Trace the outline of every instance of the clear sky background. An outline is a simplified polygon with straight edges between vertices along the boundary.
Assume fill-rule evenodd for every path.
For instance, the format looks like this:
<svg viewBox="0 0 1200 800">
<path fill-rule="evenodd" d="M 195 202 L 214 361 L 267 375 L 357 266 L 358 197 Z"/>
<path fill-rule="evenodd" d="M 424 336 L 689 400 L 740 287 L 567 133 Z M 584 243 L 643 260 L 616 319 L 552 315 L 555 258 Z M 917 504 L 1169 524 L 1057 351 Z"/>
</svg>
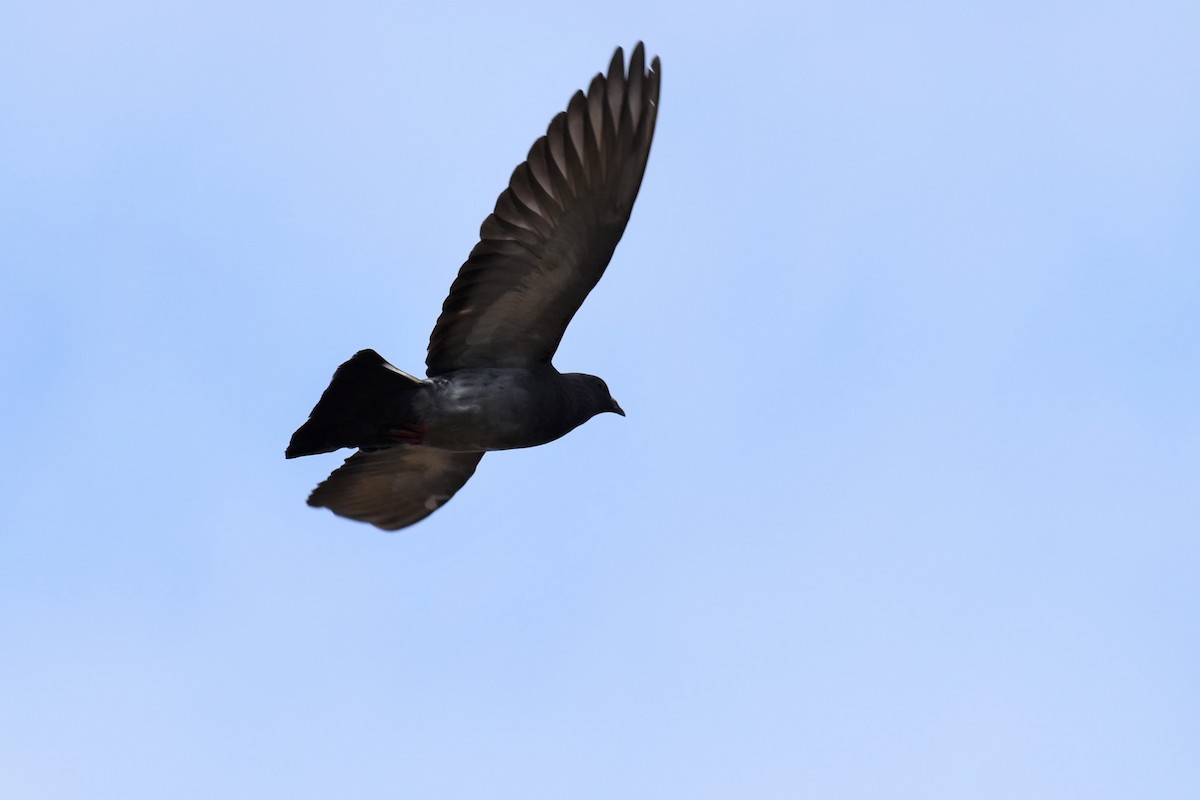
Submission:
<svg viewBox="0 0 1200 800">
<path fill-rule="evenodd" d="M 0 13 L 0 485 L 0 795 L 7 798 L 1188 798 L 1200 797 L 1200 14 L 1196 3 L 534 3 L 6 3 Z M 364 346 L 417 373 L 442 299 L 510 172 L 574 91 L 640 38 L 665 63 L 658 135 L 632 221 L 608 273 L 569 329 L 556 365 L 603 376 L 630 416 L 603 415 L 546 448 L 489 455 L 464 491 L 429 520 L 394 536 L 305 506 L 308 491 L 341 461 L 337 454 L 285 462 L 282 452 L 339 363 Z"/>
</svg>

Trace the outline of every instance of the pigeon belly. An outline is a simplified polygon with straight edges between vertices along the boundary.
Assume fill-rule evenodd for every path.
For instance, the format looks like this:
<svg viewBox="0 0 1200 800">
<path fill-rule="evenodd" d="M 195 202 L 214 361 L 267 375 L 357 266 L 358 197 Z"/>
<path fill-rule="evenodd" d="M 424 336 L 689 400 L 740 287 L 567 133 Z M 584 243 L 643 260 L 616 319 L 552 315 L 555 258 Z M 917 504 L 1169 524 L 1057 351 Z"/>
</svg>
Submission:
<svg viewBox="0 0 1200 800">
<path fill-rule="evenodd" d="M 575 426 L 563 425 L 563 396 L 557 384 L 558 373 L 540 374 L 524 369 L 485 368 L 460 370 L 432 378 L 414 404 L 423 426 L 423 445 L 445 450 L 466 452 L 516 449 L 539 445 L 560 437 Z"/>
</svg>

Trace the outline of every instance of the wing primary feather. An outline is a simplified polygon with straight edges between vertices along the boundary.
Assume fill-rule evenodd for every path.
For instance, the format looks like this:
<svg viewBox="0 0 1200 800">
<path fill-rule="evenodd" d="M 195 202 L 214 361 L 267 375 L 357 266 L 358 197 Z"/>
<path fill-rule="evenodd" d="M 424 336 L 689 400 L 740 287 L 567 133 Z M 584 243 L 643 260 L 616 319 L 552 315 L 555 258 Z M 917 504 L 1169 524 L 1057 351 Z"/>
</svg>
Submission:
<svg viewBox="0 0 1200 800">
<path fill-rule="evenodd" d="M 632 124 L 636 128 L 640 122 L 645 78 L 644 73 L 644 47 L 640 41 L 631 53 L 626 91 L 627 100 L 625 107 L 629 112 Z"/>
<path fill-rule="evenodd" d="M 582 194 L 588 187 L 587 175 L 583 166 L 586 152 L 585 139 L 587 97 L 580 91 L 572 97 L 567 110 L 567 124 L 569 136 L 572 175 L 575 180 L 575 192 Z"/>
<path fill-rule="evenodd" d="M 563 186 L 560 192 L 564 200 L 574 194 L 576 190 L 571 178 L 570 167 L 566 151 L 568 145 L 567 112 L 561 112 L 554 117 L 550 124 L 545 138 L 547 142 L 550 157 L 554 162 L 556 169 L 556 175 L 561 179 Z"/>
<path fill-rule="evenodd" d="M 595 188 L 602 183 L 608 170 L 602 146 L 604 128 L 605 104 L 604 91 L 605 81 L 603 75 L 598 74 L 593 79 L 588 92 L 587 124 L 585 128 L 585 141 L 590 147 L 585 152 L 588 163 L 595 172 L 589 176 L 589 188 Z"/>
</svg>

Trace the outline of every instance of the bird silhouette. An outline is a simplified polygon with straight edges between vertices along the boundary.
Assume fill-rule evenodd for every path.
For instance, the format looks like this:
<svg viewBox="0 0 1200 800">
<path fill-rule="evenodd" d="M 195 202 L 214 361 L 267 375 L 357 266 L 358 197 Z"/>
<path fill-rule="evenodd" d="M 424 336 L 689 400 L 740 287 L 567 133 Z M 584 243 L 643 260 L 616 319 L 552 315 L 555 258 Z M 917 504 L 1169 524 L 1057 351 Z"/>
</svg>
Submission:
<svg viewBox="0 0 1200 800">
<path fill-rule="evenodd" d="M 421 380 L 391 365 L 373 350 L 362 350 L 340 366 L 306 422 L 293 434 L 285 456 L 291 458 L 351 447 L 359 449 L 311 493 L 307 504 L 387 530 L 401 529 L 423 519 L 449 500 L 468 481 L 486 451 L 532 447 L 557 439 L 601 412 L 624 414 L 602 379 L 591 375 L 559 372 L 551 362 L 568 324 L 604 272 L 625 229 L 646 168 L 657 117 L 661 67 L 657 56 L 646 69 L 644 46 L 638 42 L 625 69 L 623 50 L 616 49 L 606 74 L 596 74 L 585 93 L 579 90 L 534 144 L 481 227 L 480 239 L 459 271 L 431 335 L 426 361 L 428 379 Z"/>
</svg>

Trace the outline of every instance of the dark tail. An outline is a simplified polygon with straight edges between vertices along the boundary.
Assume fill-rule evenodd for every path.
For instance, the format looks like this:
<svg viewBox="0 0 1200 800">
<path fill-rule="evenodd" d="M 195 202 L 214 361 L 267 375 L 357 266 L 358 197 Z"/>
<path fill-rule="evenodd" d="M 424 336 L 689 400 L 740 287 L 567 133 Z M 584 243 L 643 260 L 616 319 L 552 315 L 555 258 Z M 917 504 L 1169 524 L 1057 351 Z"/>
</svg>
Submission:
<svg viewBox="0 0 1200 800">
<path fill-rule="evenodd" d="M 421 381 L 395 368 L 374 351 L 367 349 L 359 352 L 337 369 L 330 384 L 311 413 L 309 419 L 293 435 L 286 451 L 287 458 L 330 452 L 345 447 L 371 448 L 395 444 L 395 440 L 387 436 L 387 430 L 412 422 L 413 416 L 411 403 L 414 392 L 422 385 Z"/>
</svg>

